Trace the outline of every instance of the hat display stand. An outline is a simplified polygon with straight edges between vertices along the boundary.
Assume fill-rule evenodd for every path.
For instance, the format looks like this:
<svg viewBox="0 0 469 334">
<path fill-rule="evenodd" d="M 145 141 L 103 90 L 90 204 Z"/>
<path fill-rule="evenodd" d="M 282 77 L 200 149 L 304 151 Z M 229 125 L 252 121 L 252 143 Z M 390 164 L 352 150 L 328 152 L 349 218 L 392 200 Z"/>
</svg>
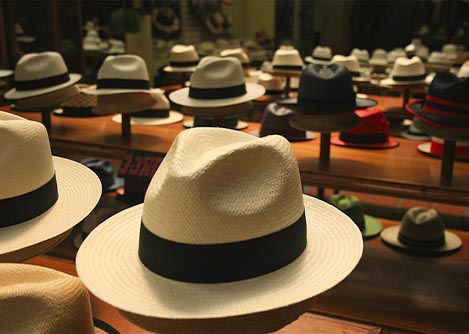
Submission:
<svg viewBox="0 0 469 334">
<path fill-rule="evenodd" d="M 207 118 L 208 117 L 213 117 L 213 126 L 218 127 L 222 127 L 225 117 L 234 115 L 250 111 L 255 104 L 251 101 L 246 102 L 234 105 L 217 107 L 208 108 L 198 107 L 194 107 L 182 106 L 181 110 L 183 113 L 191 115 L 195 117 Z"/>
<path fill-rule="evenodd" d="M 122 113 L 121 116 L 121 131 L 122 139 L 125 140 L 130 140 L 131 136 L 131 114 L 129 113 Z"/>
</svg>

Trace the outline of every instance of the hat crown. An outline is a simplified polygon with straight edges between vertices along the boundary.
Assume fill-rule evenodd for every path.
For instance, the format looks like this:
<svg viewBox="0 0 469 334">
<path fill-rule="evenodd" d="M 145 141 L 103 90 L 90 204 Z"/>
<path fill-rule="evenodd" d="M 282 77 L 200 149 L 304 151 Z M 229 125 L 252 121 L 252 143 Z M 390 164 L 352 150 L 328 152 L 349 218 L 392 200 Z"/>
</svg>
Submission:
<svg viewBox="0 0 469 334">
<path fill-rule="evenodd" d="M 262 85 L 267 91 L 280 91 L 284 90 L 285 82 L 282 77 L 274 76 L 268 73 L 261 73 L 258 78 L 258 84 Z"/>
<path fill-rule="evenodd" d="M 428 89 L 427 95 L 438 98 L 443 100 L 466 103 L 469 103 L 469 78 L 459 78 L 452 73 L 448 72 L 438 72 L 435 76 L 430 85 Z M 462 111 L 468 112 L 467 106 L 465 108 L 461 107 Z"/>
<path fill-rule="evenodd" d="M 144 61 L 141 57 L 134 55 L 119 55 L 117 56 L 108 56 L 104 61 L 98 72 L 97 79 L 127 79 L 144 80 L 149 81 L 149 77 L 147 67 Z"/>
<path fill-rule="evenodd" d="M 369 59 L 369 54 L 368 50 L 364 49 L 361 49 L 355 48 L 351 51 L 351 55 L 356 57 L 359 61 L 368 61 Z"/>
<path fill-rule="evenodd" d="M 406 57 L 401 57 L 397 58 L 394 64 L 391 75 L 392 77 L 399 76 L 416 76 L 425 74 L 425 67 L 420 58 L 415 56 L 410 59 Z"/>
<path fill-rule="evenodd" d="M 54 170 L 49 140 L 46 129 L 41 123 L 20 118 L 14 119 L 4 112 L 0 112 L 0 144 L 1 148 L 0 163 L 0 199 L 5 199 L 14 197 L 28 193 L 42 186 L 52 179 L 54 174 Z"/>
<path fill-rule="evenodd" d="M 361 134 L 374 134 L 385 133 L 387 139 L 388 133 L 388 127 L 386 118 L 383 112 L 378 108 L 374 108 L 372 109 L 367 109 L 355 110 L 356 114 L 360 117 L 361 121 L 360 125 L 353 129 L 346 131 L 350 133 Z"/>
<path fill-rule="evenodd" d="M 429 209 L 421 207 L 415 207 L 408 210 L 405 214 L 402 221 L 399 233 L 408 239 L 411 240 L 426 242 L 444 238 L 444 225 L 440 217 L 435 209 Z"/>
<path fill-rule="evenodd" d="M 347 56 L 339 55 L 335 55 L 332 59 L 333 62 L 339 63 L 344 65 L 350 72 L 355 73 L 360 72 L 360 66 L 357 58 L 353 55 Z"/>
<path fill-rule="evenodd" d="M 275 53 L 273 57 L 272 63 L 274 66 L 277 65 L 284 65 L 301 66 L 305 65 L 298 50 L 293 48 L 279 48 Z"/>
<path fill-rule="evenodd" d="M 61 55 L 56 52 L 44 52 L 40 53 L 33 53 L 25 54 L 17 63 L 15 69 L 15 81 L 23 81 L 36 80 L 51 77 L 62 74 L 68 73 L 67 67 Z"/>
<path fill-rule="evenodd" d="M 55 270 L 37 266 L 24 264 L 2 263 L 0 267 L 0 310 L 0 320 L 2 332 L 9 333 L 77 333 L 90 334 L 95 333 L 93 325 L 89 296 L 86 288 L 77 277 L 71 276 Z"/>
<path fill-rule="evenodd" d="M 170 109 L 170 103 L 168 99 L 164 94 L 163 92 L 159 92 L 157 93 L 153 93 L 151 94 L 152 96 L 155 100 L 155 105 L 149 109 L 164 110 Z"/>
<path fill-rule="evenodd" d="M 318 57 L 331 59 L 332 57 L 332 52 L 330 47 L 326 46 L 316 46 L 313 51 L 312 56 L 314 57 Z"/>
<path fill-rule="evenodd" d="M 444 53 L 439 51 L 434 51 L 432 52 L 431 52 L 429 57 L 428 58 L 428 63 L 432 63 L 449 65 L 450 64 L 450 60 L 447 55 L 447 54 Z"/>
<path fill-rule="evenodd" d="M 226 49 L 221 51 L 220 54 L 221 57 L 233 57 L 239 59 L 242 64 L 246 64 L 250 63 L 250 61 L 249 57 L 246 53 L 242 48 L 236 48 L 232 49 Z"/>
<path fill-rule="evenodd" d="M 235 242 L 263 236 L 280 230 L 294 223 L 302 214 L 304 210 L 299 172 L 294 154 L 288 141 L 280 136 L 271 136 L 258 138 L 231 130 L 211 128 L 194 128 L 183 132 L 178 135 L 152 180 L 146 194 L 143 209 L 142 221 L 146 228 L 158 236 L 172 241 L 193 244 L 211 244 Z"/>
<path fill-rule="evenodd" d="M 200 88 L 219 88 L 237 86 L 245 83 L 244 74 L 241 63 L 238 59 L 231 57 L 225 57 L 225 58 L 209 56 L 202 59 L 197 67 L 195 72 L 191 75 L 190 81 L 191 87 Z"/>
<path fill-rule="evenodd" d="M 169 60 L 174 62 L 191 61 L 195 61 L 199 60 L 199 57 L 194 46 L 192 45 L 187 45 L 177 44 L 172 47 L 169 58 Z"/>
</svg>

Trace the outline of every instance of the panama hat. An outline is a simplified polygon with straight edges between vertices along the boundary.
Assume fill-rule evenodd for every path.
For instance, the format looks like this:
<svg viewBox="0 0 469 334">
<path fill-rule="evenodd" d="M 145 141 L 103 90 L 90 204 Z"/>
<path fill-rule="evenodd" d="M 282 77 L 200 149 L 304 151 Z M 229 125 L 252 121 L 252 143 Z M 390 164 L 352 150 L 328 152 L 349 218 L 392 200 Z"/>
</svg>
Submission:
<svg viewBox="0 0 469 334">
<path fill-rule="evenodd" d="M 254 130 L 250 132 L 251 134 L 259 137 L 263 137 L 274 134 L 281 135 L 290 141 L 300 141 L 311 140 L 316 137 L 314 133 L 298 129 L 292 127 L 289 122 L 294 111 L 281 106 L 276 103 L 271 103 L 266 106 L 262 117 L 260 129 Z"/>
<path fill-rule="evenodd" d="M 234 48 L 232 49 L 227 49 L 220 51 L 220 57 L 233 57 L 239 59 L 243 67 L 247 67 L 250 66 L 250 59 L 246 52 L 241 48 Z"/>
<path fill-rule="evenodd" d="M 360 230 L 364 238 L 368 238 L 373 237 L 379 235 L 383 228 L 381 222 L 376 218 L 365 214 L 363 205 L 356 196 L 352 195 L 345 195 L 340 193 L 330 196 L 327 200 L 327 202 L 340 210 L 352 219 Z"/>
<path fill-rule="evenodd" d="M 400 226 L 394 226 L 384 229 L 381 233 L 382 240 L 388 245 L 394 248 L 420 255 L 440 255 L 458 250 L 462 245 L 461 239 L 455 234 L 445 230 L 444 224 L 441 219 L 437 211 L 433 208 L 429 209 L 421 207 L 413 207 L 406 212 L 401 222 Z"/>
<path fill-rule="evenodd" d="M 406 57 L 399 57 L 395 62 L 392 69 L 390 77 L 385 79 L 380 82 L 381 85 L 392 85 L 390 86 L 425 84 L 426 73 L 425 72 L 425 67 L 422 61 L 419 57 L 414 56 L 410 59 Z"/>
<path fill-rule="evenodd" d="M 211 41 L 206 41 L 208 40 L 204 41 L 203 41 L 196 45 L 196 48 L 199 55 L 204 56 L 211 56 L 215 54 L 215 44 Z"/>
<path fill-rule="evenodd" d="M 41 123 L 24 119 L 5 112 L 0 112 L 0 141 L 2 145 L 2 159 L 0 159 L 0 210 L 2 217 L 0 224 L 0 262 L 11 261 L 20 261 L 39 254 L 53 247 L 75 225 L 88 215 L 98 201 L 101 193 L 101 184 L 97 176 L 89 169 L 79 163 L 68 159 L 52 156 L 46 129 Z"/>
<path fill-rule="evenodd" d="M 331 139 L 331 143 L 336 145 L 343 146 L 362 148 L 383 149 L 397 147 L 400 143 L 396 140 L 389 137 L 389 131 L 387 121 L 385 115 L 379 108 L 375 107 L 376 108 L 365 110 L 356 110 L 355 113 L 359 116 L 361 121 L 358 127 L 332 135 Z"/>
<path fill-rule="evenodd" d="M 95 89 L 88 88 L 83 90 L 84 93 L 94 95 L 110 95 L 128 93 L 135 93 L 140 92 L 147 93 L 151 93 L 150 82 L 147 67 L 144 60 L 140 57 L 136 55 L 118 55 L 116 56 L 110 56 L 106 57 L 97 74 L 97 84 Z"/>
<path fill-rule="evenodd" d="M 120 113 L 132 113 L 150 109 L 158 103 L 156 95 L 164 92 L 160 89 L 156 88 L 146 92 L 126 93 L 107 95 L 98 95 L 96 107 L 92 108 L 92 112 L 98 115 L 106 115 Z"/>
<path fill-rule="evenodd" d="M 15 69 L 15 87 L 4 94 L 4 98 L 12 100 L 17 100 L 53 92 L 72 85 L 82 79 L 80 74 L 69 73 L 66 65 L 61 55 L 56 52 L 43 52 L 41 53 L 30 53 L 21 57 L 17 63 Z"/>
<path fill-rule="evenodd" d="M 59 108 L 62 103 L 67 100 L 79 94 L 79 90 L 76 85 L 72 85 L 47 93 L 36 96 L 29 97 L 21 99 L 15 101 L 14 108 L 18 111 L 40 111 L 44 109 Z"/>
<path fill-rule="evenodd" d="M 215 126 L 213 117 L 202 117 L 194 116 L 194 119 L 189 119 L 183 122 L 183 126 L 186 128 L 201 127 L 211 127 Z M 241 130 L 246 128 L 249 126 L 248 123 L 240 120 L 238 115 L 231 116 L 227 116 L 223 118 L 223 122 L 221 127 L 230 129 Z"/>
<path fill-rule="evenodd" d="M 175 44 L 171 49 L 169 57 L 169 64 L 162 69 L 166 72 L 195 72 L 196 67 L 200 60 L 200 58 L 194 46 L 195 45 L 189 45 Z"/>
<path fill-rule="evenodd" d="M 442 51 L 447 57 L 450 61 L 454 61 L 457 57 L 458 56 L 458 52 L 456 44 L 450 43 L 446 44 L 445 43 L 442 47 Z"/>
<path fill-rule="evenodd" d="M 214 57 L 210 56 L 202 59 L 190 79 L 190 87 L 186 87 L 172 92 L 169 96 L 170 100 L 179 105 L 197 108 L 213 108 L 234 105 L 250 101 L 264 94 L 265 90 L 262 86 L 254 83 L 246 83 L 241 63 L 238 59 L 231 57 Z"/>
<path fill-rule="evenodd" d="M 465 78 L 469 77 L 469 60 L 468 60 L 464 62 L 458 71 L 457 76 L 459 78 Z"/>
<path fill-rule="evenodd" d="M 458 78 L 454 74 L 447 72 L 439 72 L 435 76 L 426 94 L 424 100 L 416 101 L 407 104 L 406 108 L 408 112 L 415 116 L 414 121 L 415 125 L 421 130 L 430 135 L 447 139 L 464 140 L 469 139 L 469 78 Z"/>
<path fill-rule="evenodd" d="M 93 117 L 97 115 L 92 112 L 92 109 L 97 106 L 97 96 L 83 93 L 82 90 L 88 88 L 94 89 L 96 87 L 94 85 L 82 84 L 75 85 L 79 92 L 61 103 L 61 108 L 53 110 L 54 115 L 66 117 Z"/>
<path fill-rule="evenodd" d="M 435 137 L 431 137 L 431 140 L 420 144 L 417 147 L 418 151 L 425 154 L 435 157 L 441 158 L 443 156 L 444 146 L 444 139 Z M 469 160 L 469 141 L 457 141 L 455 151 L 455 159 L 464 161 Z"/>
<path fill-rule="evenodd" d="M 437 51 L 432 51 L 434 52 L 431 52 L 429 57 L 428 60 L 428 65 L 440 65 L 444 67 L 448 67 L 451 65 L 451 61 L 445 53 Z"/>
<path fill-rule="evenodd" d="M 370 65 L 373 66 L 383 66 L 383 67 L 387 66 L 388 62 L 387 61 L 387 52 L 383 49 L 375 49 L 372 54 L 372 56 L 369 62 Z"/>
<path fill-rule="evenodd" d="M 304 63 L 298 50 L 290 46 L 283 46 L 276 50 L 273 56 L 272 63 L 272 71 L 280 73 L 298 73 L 302 71 L 304 67 Z"/>
<path fill-rule="evenodd" d="M 17 22 L 15 22 L 14 27 L 15 34 L 15 38 L 16 42 L 21 43 L 32 43 L 36 41 L 36 40 L 33 36 L 27 35 L 25 33 L 21 25 Z"/>
<path fill-rule="evenodd" d="M 149 108 L 145 110 L 133 112 L 131 116 L 131 124 L 136 125 L 152 126 L 159 125 L 164 125 L 176 123 L 182 121 L 184 117 L 181 113 L 170 109 L 170 104 L 169 100 L 165 96 L 163 91 L 158 89 L 153 93 L 151 94 L 155 101 L 154 105 Z M 119 115 L 115 115 L 112 119 L 114 122 L 121 123 L 122 121 L 122 117 L 119 113 Z"/>
<path fill-rule="evenodd" d="M 331 48 L 327 46 L 317 46 L 313 49 L 312 56 L 305 57 L 305 61 L 309 63 L 326 65 L 330 63 L 331 62 L 332 54 Z"/>
<path fill-rule="evenodd" d="M 1 308 L 0 319 L 2 333 L 73 333 L 87 334 L 118 333 L 114 328 L 98 319 L 93 319 L 89 294 L 86 288 L 78 278 L 53 269 L 27 264 L 1 263 L 0 268 L 0 310 Z"/>
<path fill-rule="evenodd" d="M 258 76 L 258 80 L 257 83 L 261 85 L 265 88 L 265 95 L 279 96 L 280 95 L 284 93 L 285 87 L 286 81 L 285 83 L 285 78 L 280 76 L 275 76 L 269 73 L 265 73 L 263 72 Z"/>
<path fill-rule="evenodd" d="M 112 39 L 112 38 L 108 40 L 108 42 L 109 48 L 107 49 L 102 50 L 102 52 L 106 54 L 119 55 L 123 54 L 126 52 L 125 47 L 125 42 L 117 39 Z"/>
<path fill-rule="evenodd" d="M 281 136 L 258 138 L 242 132 L 218 128 L 195 128 L 179 133 L 148 187 L 143 205 L 134 206 L 111 217 L 94 230 L 85 240 L 77 254 L 76 263 L 79 276 L 90 291 L 99 298 L 120 310 L 122 314 L 138 325 L 156 332 L 175 331 L 186 332 L 196 328 L 202 332 L 259 332 L 265 332 L 283 327 L 286 322 L 278 317 L 280 311 L 301 307 L 286 321 L 291 322 L 311 306 L 311 298 L 335 286 L 351 272 L 361 257 L 363 244 L 360 232 L 350 218 L 325 202 L 302 194 L 300 177 L 294 152 L 289 142 Z"/>
<path fill-rule="evenodd" d="M 359 125 L 361 119 L 353 112 L 357 108 L 365 108 L 370 107 L 376 104 L 375 100 L 364 98 L 357 98 L 353 89 L 353 84 L 350 72 L 341 64 L 331 64 L 326 66 L 315 64 L 309 64 L 301 74 L 297 98 L 290 98 L 279 100 L 279 104 L 296 111 L 293 116 L 291 122 L 293 126 L 302 129 L 316 131 L 336 131 L 355 127 Z"/>
<path fill-rule="evenodd" d="M 14 72 L 11 70 L 4 69 L 0 69 L 0 78 L 9 76 L 13 74 Z"/>
<path fill-rule="evenodd" d="M 351 56 L 335 55 L 334 56 L 331 62 L 336 63 L 343 64 L 347 69 L 350 73 L 353 81 L 357 81 L 361 82 L 366 81 L 370 81 L 370 79 L 363 76 L 362 69 L 361 71 L 360 65 L 356 57 L 352 55 Z"/>
<path fill-rule="evenodd" d="M 428 60 L 429 54 L 429 50 L 427 46 L 421 45 L 422 46 L 418 46 L 416 49 L 415 55 L 422 59 L 423 62 L 427 62 Z"/>
<path fill-rule="evenodd" d="M 353 48 L 350 54 L 351 56 L 355 56 L 359 62 L 359 63 L 368 65 L 370 57 L 369 54 L 368 50 L 364 49 Z"/>
<path fill-rule="evenodd" d="M 401 57 L 406 57 L 406 53 L 404 49 L 402 48 L 396 48 L 391 51 L 387 53 L 387 60 L 389 64 L 394 64 L 397 59 Z"/>
</svg>

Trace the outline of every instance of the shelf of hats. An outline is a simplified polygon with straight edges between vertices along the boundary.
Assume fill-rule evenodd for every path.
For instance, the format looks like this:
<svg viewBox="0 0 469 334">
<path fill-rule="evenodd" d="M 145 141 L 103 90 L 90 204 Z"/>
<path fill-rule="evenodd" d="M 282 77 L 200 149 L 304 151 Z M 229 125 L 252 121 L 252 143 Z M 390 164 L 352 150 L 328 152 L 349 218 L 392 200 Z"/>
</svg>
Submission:
<svg viewBox="0 0 469 334">
<path fill-rule="evenodd" d="M 84 24 L 82 46 L 85 68 L 81 74 L 70 70 L 62 53 L 53 50 L 25 53 L 9 68 L 0 69 L 0 171 L 0 333 L 48 328 L 44 332 L 111 333 L 158 332 L 239 333 L 347 332 L 351 333 L 468 332 L 467 274 L 469 229 L 469 55 L 462 46 L 449 42 L 432 51 L 417 38 L 395 49 L 341 48 L 318 43 L 310 45 L 308 54 L 291 42 L 278 43 L 263 29 L 251 38 L 234 38 L 230 14 L 237 17 L 232 2 L 190 1 L 177 7 L 142 4 L 114 15 L 135 23 L 135 31 L 124 31 L 124 39 L 115 38 L 94 19 Z"/>
</svg>

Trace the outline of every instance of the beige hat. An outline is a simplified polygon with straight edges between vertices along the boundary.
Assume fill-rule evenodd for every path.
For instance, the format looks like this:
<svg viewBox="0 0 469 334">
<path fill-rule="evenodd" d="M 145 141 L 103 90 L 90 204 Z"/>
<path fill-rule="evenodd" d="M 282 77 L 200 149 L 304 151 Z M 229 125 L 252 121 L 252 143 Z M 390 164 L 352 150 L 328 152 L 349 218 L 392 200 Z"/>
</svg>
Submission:
<svg viewBox="0 0 469 334">
<path fill-rule="evenodd" d="M 385 79 L 380 82 L 381 85 L 395 85 L 397 86 L 402 85 L 408 85 L 425 84 L 425 80 L 426 76 L 425 67 L 422 61 L 419 57 L 415 56 L 410 59 L 406 57 L 401 57 L 396 60 L 393 66 L 390 77 Z"/>
<path fill-rule="evenodd" d="M 131 118 L 131 124 L 134 125 L 155 126 L 156 125 L 165 125 L 179 122 L 183 120 L 184 116 L 180 113 L 176 111 L 170 110 L 170 104 L 169 100 L 165 96 L 163 91 L 158 89 L 153 93 L 151 94 L 155 101 L 155 104 L 146 110 L 139 111 L 132 113 Z M 122 123 L 122 116 L 119 114 L 113 117 L 112 120 L 117 123 Z"/>
<path fill-rule="evenodd" d="M 261 73 L 258 77 L 258 84 L 262 85 L 265 89 L 266 90 L 265 94 L 268 95 L 279 95 L 283 94 L 285 87 L 286 81 L 285 83 L 285 78 L 280 76 L 275 76 L 269 73 Z"/>
<path fill-rule="evenodd" d="M 317 64 L 326 65 L 330 63 L 332 58 L 332 51 L 330 47 L 328 46 L 317 46 L 313 49 L 312 56 L 305 57 L 305 61 L 310 63 Z"/>
<path fill-rule="evenodd" d="M 387 53 L 387 59 L 388 63 L 393 64 L 394 64 L 397 59 L 401 57 L 406 57 L 406 53 L 404 49 L 402 48 L 396 48 L 391 51 Z"/>
<path fill-rule="evenodd" d="M 457 76 L 459 78 L 464 78 L 469 77 L 469 60 L 468 60 L 464 62 L 458 71 Z"/>
<path fill-rule="evenodd" d="M 283 46 L 275 51 L 272 62 L 272 67 L 273 71 L 280 72 L 293 72 L 297 73 L 302 71 L 305 65 L 298 50 L 290 46 Z"/>
<path fill-rule="evenodd" d="M 372 56 L 369 62 L 370 65 L 373 66 L 385 66 L 388 64 L 387 59 L 387 52 L 383 49 L 375 49 L 372 54 Z"/>
<path fill-rule="evenodd" d="M 249 57 L 245 51 L 241 48 L 235 48 L 233 49 L 227 49 L 220 51 L 220 57 L 233 57 L 239 59 L 244 68 L 245 67 L 250 65 L 250 61 Z"/>
<path fill-rule="evenodd" d="M 0 268 L 0 314 L 0 332 L 5 333 L 70 333 L 91 334 L 95 333 L 89 296 L 86 288 L 78 278 L 52 269 L 33 265 L 21 264 L 1 263 Z"/>
<path fill-rule="evenodd" d="M 195 72 L 196 67 L 200 60 L 200 58 L 194 46 L 195 45 L 189 45 L 175 44 L 171 49 L 169 57 L 169 64 L 162 69 L 166 72 Z"/>
<path fill-rule="evenodd" d="M 12 70 L 0 69 L 0 78 L 9 76 L 13 74 L 14 72 Z"/>
<path fill-rule="evenodd" d="M 364 64 L 368 64 L 369 60 L 369 54 L 368 50 L 364 49 L 353 48 L 350 55 L 355 56 L 360 63 Z"/>
<path fill-rule="evenodd" d="M 437 51 L 432 51 L 434 52 L 431 52 L 429 57 L 428 60 L 428 64 L 432 65 L 436 65 L 445 66 L 449 68 L 451 64 L 451 61 L 445 53 Z"/>
<path fill-rule="evenodd" d="M 350 73 L 353 81 L 369 81 L 370 79 L 363 76 L 362 75 L 362 71 L 360 67 L 360 65 L 357 58 L 356 57 L 352 55 L 348 56 L 338 55 L 334 55 L 331 62 L 334 63 L 339 63 L 344 65 Z"/>
<path fill-rule="evenodd" d="M 46 129 L 41 123 L 24 119 L 5 112 L 0 112 L 0 141 L 2 145 L 2 158 L 0 160 L 0 210 L 2 217 L 0 221 L 0 262 L 11 261 L 19 261 L 40 254 L 54 246 L 64 238 L 69 230 L 89 214 L 99 200 L 101 193 L 101 184 L 98 177 L 89 169 L 77 162 L 67 159 L 52 156 Z"/>
<path fill-rule="evenodd" d="M 81 79 L 81 75 L 77 74 L 69 73 L 66 65 L 61 55 L 56 52 L 44 52 L 40 53 L 32 53 L 26 54 L 20 58 L 15 67 L 15 87 L 4 94 L 4 98 L 12 100 L 17 100 L 53 92 L 72 85 Z"/>
<path fill-rule="evenodd" d="M 85 93 L 93 95 L 110 95 L 128 93 L 150 93 L 150 87 L 151 85 L 147 68 L 145 61 L 140 57 L 136 55 L 118 55 L 116 56 L 110 56 L 106 57 L 97 74 L 97 84 L 95 89 L 89 88 L 81 90 Z"/>
<path fill-rule="evenodd" d="M 322 201 L 302 194 L 301 182 L 296 159 L 290 143 L 282 136 L 274 135 L 261 138 L 233 130 L 218 128 L 193 128 L 179 133 L 148 187 L 143 204 L 132 207 L 113 216 L 100 225 L 86 238 L 77 255 L 76 261 L 78 274 L 89 290 L 100 299 L 120 310 L 126 317 L 140 326 L 157 332 L 174 331 L 185 332 L 209 324 L 204 332 L 268 331 L 277 329 L 294 320 L 311 306 L 311 298 L 335 286 L 351 272 L 361 257 L 363 244 L 361 234 L 355 223 L 343 213 Z M 301 305 L 285 323 L 274 316 L 283 310 L 292 310 Z"/>
<path fill-rule="evenodd" d="M 265 90 L 262 86 L 254 83 L 246 83 L 243 70 L 241 63 L 238 59 L 231 57 L 214 57 L 210 56 L 202 59 L 190 79 L 190 87 L 186 87 L 172 92 L 169 96 L 170 100 L 179 105 L 196 108 L 200 107 L 205 108 L 211 108 L 235 105 L 253 100 L 258 97 L 263 95 Z"/>
</svg>

